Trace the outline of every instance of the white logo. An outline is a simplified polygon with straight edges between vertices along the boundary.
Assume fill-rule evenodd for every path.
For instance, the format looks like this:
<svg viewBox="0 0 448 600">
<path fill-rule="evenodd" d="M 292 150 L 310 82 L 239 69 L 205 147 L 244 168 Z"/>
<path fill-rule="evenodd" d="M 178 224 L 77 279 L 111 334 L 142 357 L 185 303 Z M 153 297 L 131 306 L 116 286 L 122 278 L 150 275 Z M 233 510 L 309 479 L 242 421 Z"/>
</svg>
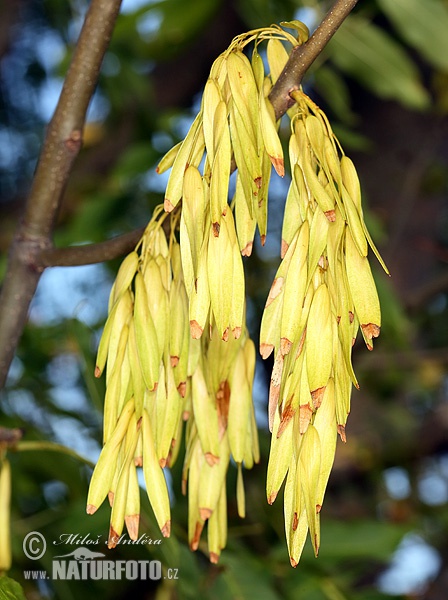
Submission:
<svg viewBox="0 0 448 600">
<path fill-rule="evenodd" d="M 73 557 L 75 560 L 80 561 L 91 560 L 96 558 L 105 557 L 106 555 L 100 552 L 92 552 L 89 548 L 83 547 L 79 547 L 81 548 L 76 548 L 73 552 L 63 555 L 55 556 L 54 559 L 59 558 Z"/>
<path fill-rule="evenodd" d="M 34 531 L 27 534 L 24 539 L 22 544 L 24 553 L 29 559 L 34 560 L 38 560 L 43 557 L 46 551 L 46 541 L 43 535 L 39 532 Z"/>
</svg>

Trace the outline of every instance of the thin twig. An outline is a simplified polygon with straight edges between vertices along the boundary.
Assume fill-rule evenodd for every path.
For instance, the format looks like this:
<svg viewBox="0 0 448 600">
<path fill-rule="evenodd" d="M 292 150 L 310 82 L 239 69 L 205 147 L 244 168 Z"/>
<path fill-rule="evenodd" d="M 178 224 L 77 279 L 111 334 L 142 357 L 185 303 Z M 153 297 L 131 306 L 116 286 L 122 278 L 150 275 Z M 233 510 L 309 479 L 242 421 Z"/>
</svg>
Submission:
<svg viewBox="0 0 448 600">
<path fill-rule="evenodd" d="M 359 0 L 336 0 L 332 7 L 306 43 L 293 49 L 289 59 L 284 69 L 270 93 L 269 98 L 274 108 L 277 120 L 295 103 L 290 94 L 291 92 L 299 89 L 302 79 L 306 72 L 325 47 L 340 26 L 356 5 Z"/>
<path fill-rule="evenodd" d="M 102 242 L 61 248 L 52 247 L 41 251 L 37 257 L 39 267 L 70 266 L 77 266 L 105 262 L 127 254 L 134 249 L 144 232 L 145 228 L 143 227 L 130 232 Z"/>
<path fill-rule="evenodd" d="M 101 64 L 110 40 L 122 0 L 92 0 L 74 53 L 54 115 L 49 125 L 28 199 L 24 217 L 12 244 L 7 269 L 0 296 L 0 389 L 3 387 L 9 367 L 26 321 L 29 306 L 34 294 L 43 268 L 38 266 L 36 258 L 40 251 L 50 247 L 55 220 L 72 167 L 82 143 L 82 134 L 87 108 L 97 83 Z"/>
</svg>

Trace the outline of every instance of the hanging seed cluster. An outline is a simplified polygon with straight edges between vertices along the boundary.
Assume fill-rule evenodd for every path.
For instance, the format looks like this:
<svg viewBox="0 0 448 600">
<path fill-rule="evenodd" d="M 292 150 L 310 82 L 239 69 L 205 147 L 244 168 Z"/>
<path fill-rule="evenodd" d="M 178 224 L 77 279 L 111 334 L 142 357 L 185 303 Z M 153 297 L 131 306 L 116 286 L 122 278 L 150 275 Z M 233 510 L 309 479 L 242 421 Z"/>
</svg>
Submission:
<svg viewBox="0 0 448 600">
<path fill-rule="evenodd" d="M 163 535 L 170 535 L 170 504 L 163 469 L 172 465 L 178 456 L 183 428 L 186 448 L 181 489 L 189 497 L 188 536 L 191 549 L 197 550 L 206 522 L 210 560 L 216 563 L 227 537 L 226 475 L 231 458 L 237 469 L 237 506 L 241 518 L 245 513 L 242 467 L 250 468 L 260 460 L 252 397 L 256 350 L 245 325 L 245 286 L 242 256 L 250 256 L 257 228 L 263 245 L 267 234 L 268 191 L 272 165 L 279 176 L 285 173 L 283 152 L 273 108 L 267 97 L 289 58 L 287 49 L 307 41 L 308 31 L 302 23 L 296 21 L 282 24 L 298 33 L 296 38 L 277 25 L 238 36 L 212 66 L 204 91 L 200 110 L 184 140 L 167 153 L 157 168 L 159 174 L 171 168 L 163 206 L 157 208 L 136 250 L 123 260 L 111 293 L 109 313 L 98 351 L 96 375 L 100 376 L 107 362 L 104 419 L 104 446 L 90 483 L 87 512 L 93 514 L 107 496 L 112 507 L 109 546 L 114 547 L 125 525 L 132 540 L 138 537 L 140 498 L 136 468 L 142 467 L 148 496 Z M 267 502 L 273 503 L 286 477 L 284 500 L 286 533 L 291 565 L 297 564 L 309 530 L 316 555 L 319 548 L 319 516 L 335 452 L 337 431 L 344 442 L 352 385 L 359 387 L 351 364 L 351 350 L 359 328 L 370 350 L 381 326 L 379 301 L 367 258 L 368 244 L 384 266 L 364 224 L 359 183 L 354 165 L 343 152 L 324 113 L 301 91 L 292 93 L 295 103 L 288 111 L 291 128 L 289 152 L 292 179 L 285 206 L 280 265 L 270 289 L 260 328 L 260 356 L 275 355 L 269 395 L 269 424 L 272 436 L 267 479 Z M 236 190 L 229 204 L 229 177 L 236 170 Z M 269 75 L 264 70 L 261 46 L 265 47 Z M 253 48 L 250 60 L 242 50 L 251 42 Z"/>
<path fill-rule="evenodd" d="M 169 537 L 171 526 L 169 497 L 163 469 L 173 465 L 179 453 L 183 424 L 186 420 L 186 450 L 182 485 L 185 492 L 188 483 L 189 511 L 189 536 L 191 547 L 197 549 L 204 524 L 208 519 L 208 542 L 211 559 L 216 562 L 226 540 L 226 474 L 231 456 L 238 467 L 238 512 L 244 517 L 244 493 L 241 468 L 242 462 L 248 469 L 259 460 L 258 440 L 252 404 L 252 384 L 255 366 L 255 348 L 244 327 L 238 339 L 223 341 L 210 321 L 210 334 L 198 339 L 191 337 L 188 315 L 189 306 L 178 243 L 175 236 L 177 216 L 171 218 L 169 242 L 162 227 L 163 217 L 159 218 L 163 208 L 159 207 L 148 226 L 138 247 L 125 258 L 118 272 L 110 297 L 109 314 L 98 349 L 96 375 L 100 376 L 107 361 L 104 415 L 104 445 L 91 480 L 87 503 L 87 513 L 94 514 L 107 495 L 112 509 L 108 545 L 114 548 L 125 526 L 132 541 L 138 539 L 140 502 L 137 468 L 142 467 L 149 499 L 162 534 Z"/>
</svg>

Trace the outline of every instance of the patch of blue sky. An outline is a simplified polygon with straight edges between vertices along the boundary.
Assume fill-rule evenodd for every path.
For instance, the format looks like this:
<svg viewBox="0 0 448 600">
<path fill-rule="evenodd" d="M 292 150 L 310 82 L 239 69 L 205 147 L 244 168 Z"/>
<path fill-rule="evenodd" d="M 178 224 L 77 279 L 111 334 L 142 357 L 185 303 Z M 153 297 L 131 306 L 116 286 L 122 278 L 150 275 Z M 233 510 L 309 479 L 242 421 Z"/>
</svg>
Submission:
<svg viewBox="0 0 448 600">
<path fill-rule="evenodd" d="M 394 555 L 389 568 L 378 578 L 378 587 L 383 593 L 397 596 L 404 595 L 420 595 L 426 588 L 429 583 L 437 576 L 442 562 L 439 553 L 420 536 L 414 533 L 410 533 L 404 537 Z"/>
<path fill-rule="evenodd" d="M 432 458 L 426 462 L 420 475 L 417 483 L 419 497 L 421 501 L 430 506 L 439 506 L 448 503 L 448 481 L 445 462 L 442 463 L 439 458 Z"/>
<path fill-rule="evenodd" d="M 66 47 L 62 39 L 55 30 L 47 29 L 42 31 L 38 37 L 38 41 L 34 46 L 35 54 L 40 63 L 47 73 L 53 72 L 60 63 L 65 55 Z"/>
<path fill-rule="evenodd" d="M 305 24 L 311 32 L 315 29 L 318 23 L 319 19 L 319 12 L 315 8 L 311 7 L 301 7 L 296 10 L 294 15 L 294 19 L 298 20 Z"/>
<path fill-rule="evenodd" d="M 401 500 L 409 497 L 411 490 L 411 486 L 408 473 L 403 467 L 392 467 L 387 469 L 383 473 L 383 478 L 388 493 L 390 497 L 397 500 Z"/>
<path fill-rule="evenodd" d="M 150 6 L 159 0 L 123 0 L 121 7 L 121 13 L 126 14 L 132 13 L 146 6 Z"/>
<path fill-rule="evenodd" d="M 7 169 L 11 169 L 15 166 L 18 155 L 26 151 L 25 144 L 25 140 L 23 136 L 14 134 L 13 130 L 6 128 L 0 128 L 0 167 Z"/>
<path fill-rule="evenodd" d="M 23 389 L 9 390 L 5 398 L 2 408 L 6 415 L 11 415 L 18 416 L 26 422 L 40 430 L 44 435 L 49 435 L 51 431 L 47 409 L 39 404 L 34 397 L 31 391 Z"/>
<path fill-rule="evenodd" d="M 112 283 L 108 272 L 103 265 L 86 265 L 77 267 L 57 267 L 46 270 L 41 277 L 37 291 L 30 308 L 30 320 L 37 324 L 55 324 L 67 319 L 75 318 L 88 325 L 94 325 L 101 319 L 106 318 L 108 299 Z"/>
<path fill-rule="evenodd" d="M 157 36 L 159 30 L 163 20 L 164 16 L 162 11 L 155 9 L 149 10 L 138 18 L 136 24 L 136 28 L 138 33 L 142 40 L 149 43 Z"/>
<path fill-rule="evenodd" d="M 56 415 L 51 415 L 50 421 L 52 432 L 52 436 L 55 441 L 73 450 L 82 457 L 86 458 L 93 462 L 97 461 L 101 450 L 101 446 L 96 440 L 92 438 L 90 429 L 76 418 L 72 417 Z"/>
</svg>

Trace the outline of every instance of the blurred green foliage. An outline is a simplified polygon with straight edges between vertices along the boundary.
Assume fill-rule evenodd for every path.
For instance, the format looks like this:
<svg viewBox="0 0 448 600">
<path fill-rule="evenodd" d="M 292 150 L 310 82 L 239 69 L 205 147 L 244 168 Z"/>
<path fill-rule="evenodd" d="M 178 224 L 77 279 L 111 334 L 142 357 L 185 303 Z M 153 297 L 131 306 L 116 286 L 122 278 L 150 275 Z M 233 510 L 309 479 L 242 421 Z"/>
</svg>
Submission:
<svg viewBox="0 0 448 600">
<path fill-rule="evenodd" d="M 229 542 L 218 566 L 209 565 L 203 549 L 192 555 L 186 544 L 186 500 L 179 491 L 181 460 L 173 468 L 173 537 L 159 545 L 120 546 L 107 554 L 109 559 L 159 559 L 165 569 L 179 568 L 178 581 L 25 581 L 23 570 L 51 568 L 51 559 L 62 551 L 51 543 L 67 532 L 106 540 L 109 512 L 104 505 L 93 518 L 84 513 L 90 470 L 83 460 L 50 450 L 9 451 L 13 474 L 12 507 L 13 566 L 8 575 L 22 584 L 27 598 L 124 598 L 236 598 L 327 600 L 380 600 L 392 596 L 380 590 L 378 579 L 406 532 L 417 532 L 440 553 L 440 573 L 447 573 L 448 491 L 432 504 L 424 501 L 421 490 L 428 458 L 440 464 L 438 485 L 448 489 L 447 358 L 448 354 L 447 235 L 448 152 L 443 140 L 448 92 L 448 6 L 445 0 L 362 0 L 314 65 L 303 83 L 309 93 L 327 110 L 346 149 L 359 163 L 373 236 L 379 243 L 393 275 L 391 280 L 379 273 L 377 278 L 384 316 L 383 332 L 371 355 L 358 343 L 355 349 L 355 365 L 362 391 L 354 391 L 347 446 L 339 446 L 322 516 L 322 550 L 317 562 L 308 547 L 297 570 L 290 568 L 284 540 L 281 499 L 268 507 L 264 492 L 269 436 L 260 415 L 262 463 L 246 476 L 247 518 L 239 521 L 235 505 L 229 505 Z M 54 239 L 58 245 L 98 241 L 145 224 L 163 196 L 163 183 L 153 172 L 159 157 L 184 134 L 194 112 L 211 63 L 236 34 L 271 23 L 302 17 L 315 27 L 331 3 L 317 0 L 234 0 L 167 0 L 134 4 L 129 0 L 118 20 L 85 133 L 85 143 L 68 186 Z M 0 407 L 1 426 L 24 429 L 24 440 L 63 443 L 94 462 L 100 449 L 104 382 L 93 377 L 94 355 L 108 300 L 100 297 L 99 282 L 111 281 L 119 260 L 77 285 L 83 301 L 71 314 L 44 311 L 50 295 L 67 300 L 71 287 L 61 296 L 57 282 L 40 286 L 38 305 L 23 336 Z M 66 72 L 87 1 L 22 0 L 20 8 L 7 12 L 8 2 L 0 9 L 0 103 L 0 273 L 30 183 L 49 105 L 55 102 L 58 83 Z M 255 339 L 261 310 L 278 261 L 280 213 L 284 200 L 284 186 L 277 182 L 271 200 L 270 243 L 247 262 L 249 321 Z M 44 534 L 48 544 L 47 554 L 37 563 L 27 559 L 22 550 L 23 537 L 34 529 Z M 269 364 L 257 366 L 256 414 L 265 415 Z M 409 479 L 410 492 L 401 496 L 385 484 L 388 468 L 399 466 Z M 142 530 L 155 540 L 160 536 L 142 491 Z M 14 582 L 0 577 L 0 598 L 21 598 Z M 413 598 L 445 598 L 426 581 Z M 421 148 L 430 128 L 441 132 L 439 143 Z M 83 307 L 92 307 L 97 300 L 105 306 L 83 321 Z M 229 473 L 229 491 L 236 486 Z"/>
</svg>

